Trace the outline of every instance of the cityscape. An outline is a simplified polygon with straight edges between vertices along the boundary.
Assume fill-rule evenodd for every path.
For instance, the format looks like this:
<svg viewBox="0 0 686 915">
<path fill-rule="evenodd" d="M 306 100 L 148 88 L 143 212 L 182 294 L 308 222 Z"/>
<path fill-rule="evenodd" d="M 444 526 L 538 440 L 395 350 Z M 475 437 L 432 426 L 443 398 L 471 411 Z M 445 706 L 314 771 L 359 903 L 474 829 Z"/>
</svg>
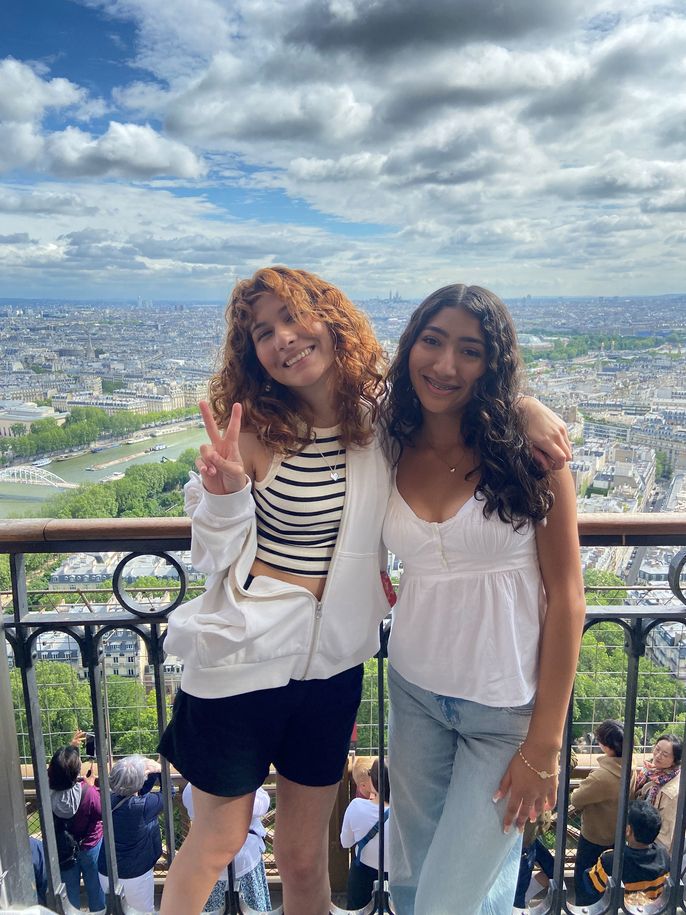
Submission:
<svg viewBox="0 0 686 915">
<path fill-rule="evenodd" d="M 215 790 L 159 745 L 192 662 L 173 635 L 178 621 L 213 630 L 220 599 L 260 578 L 260 555 L 272 556 L 266 520 L 250 578 L 238 581 L 239 560 L 208 583 L 184 504 L 184 488 L 207 435 L 198 406 L 221 362 L 227 294 L 237 280 L 279 263 L 311 271 L 342 289 L 368 316 L 389 360 L 415 307 L 432 291 L 459 282 L 493 289 L 511 310 L 523 359 L 522 394 L 533 395 L 562 418 L 570 438 L 586 611 L 575 561 L 571 485 L 559 511 L 535 530 L 543 587 L 533 556 L 521 578 L 538 594 L 539 655 L 527 634 L 525 599 L 485 626 L 480 614 L 508 603 L 501 578 L 485 608 L 469 589 L 465 603 L 422 585 L 414 658 L 427 661 L 429 702 L 465 694 L 436 676 L 476 671 L 493 682 L 484 702 L 508 696 L 498 714 L 525 728 L 498 792 L 527 803 L 518 783 L 535 786 L 537 821 L 526 824 L 514 912 L 558 914 L 592 904 L 582 882 L 605 867 L 603 910 L 684 912 L 686 785 L 679 785 L 686 721 L 686 138 L 683 84 L 686 6 L 673 0 L 487 3 L 446 0 L 25 0 L 0 4 L 0 707 L 1 766 L 0 909 L 16 912 L 41 902 L 52 912 L 89 910 L 190 912 L 179 900 L 220 849 L 227 863 L 226 833 L 196 800 L 186 880 L 173 858 L 189 834 L 191 787 Z M 339 747 L 347 759 L 328 828 L 314 793 L 287 790 L 284 766 L 268 767 L 269 811 L 251 823 L 265 895 L 254 899 L 236 858 L 205 904 L 205 912 L 305 911 L 289 892 L 321 876 L 324 847 L 335 912 L 403 911 L 383 816 L 387 772 L 393 782 L 390 825 L 402 823 L 402 737 L 407 737 L 413 828 L 439 809 L 423 792 L 442 754 L 401 725 L 398 696 L 390 751 L 388 682 L 391 621 L 399 644 L 416 553 L 397 545 L 407 560 L 383 548 L 381 581 L 390 607 L 403 589 L 395 616 L 379 598 L 380 650 L 364 662 L 361 704 Z M 470 737 L 451 720 L 455 752 L 444 811 L 418 891 L 417 911 L 464 911 L 462 895 L 496 860 L 482 824 L 494 821 L 491 789 L 463 824 L 451 802 L 475 804 L 503 741 L 484 751 L 483 764 L 463 765 Z M 301 678 L 308 681 L 330 638 L 334 658 L 361 633 L 354 616 L 367 605 L 340 601 L 329 636 L 329 596 L 369 599 L 377 579 L 375 527 L 342 524 L 335 559 L 362 556 L 370 574 L 342 590 L 334 573 L 302 626 L 279 602 L 271 567 L 267 605 L 254 593 L 230 618 L 248 634 L 232 648 L 253 691 L 263 671 L 246 662 L 263 623 L 271 620 L 310 639 Z M 136 850 L 135 872 L 145 859 L 145 894 L 122 845 L 118 768 L 140 753 L 157 790 L 125 801 L 154 806 L 155 864 Z M 290 753 L 316 769 L 338 717 L 332 701 L 319 721 L 313 701 L 296 724 L 270 695 L 250 725 L 266 740 L 283 728 Z M 208 773 L 229 776 L 253 745 L 232 704 L 224 721 L 216 706 L 185 743 Z M 360 476 L 353 486 L 337 455 L 322 485 L 298 478 L 286 514 L 310 516 L 331 483 L 346 483 L 345 506 L 385 505 L 384 492 Z M 655 886 L 631 880 L 626 865 L 639 862 L 632 798 L 662 819 L 661 873 Z M 520 640 L 537 670 L 532 727 L 528 732 L 502 660 Z M 48 761 L 63 752 L 82 767 L 73 786 L 78 815 L 62 822 Z M 374 787 L 380 796 L 351 850 L 344 836 L 348 813 Z M 100 853 L 74 832 L 72 822 L 98 794 Z M 438 511 L 430 523 L 452 586 L 468 571 L 444 552 Z M 426 489 L 456 493 L 461 478 L 424 474 Z M 192 631 L 193 650 L 212 659 L 222 640 Z M 274 625 L 265 641 L 281 639 L 269 659 L 278 663 L 289 641 Z M 577 662 L 572 654 L 571 618 L 585 625 Z M 555 694 L 574 679 L 566 722 Z M 363 899 L 350 894 L 358 865 L 366 869 Z M 308 347 L 283 359 L 288 371 L 309 355 Z M 464 537 L 474 558 L 500 559 Z M 588 801 L 603 778 L 613 797 Z M 471 636 L 456 609 L 475 614 Z M 202 497 L 210 514 L 228 503 Z M 376 650 L 376 620 L 363 656 Z M 567 514 L 566 548 L 556 521 Z M 503 646 L 490 661 L 488 641 Z M 216 539 L 226 548 L 223 518 Z"/>
<path fill-rule="evenodd" d="M 117 303 L 3 302 L 0 307 L 0 517 L 37 517 L 55 494 L 95 483 L 115 488 L 136 465 L 170 465 L 205 439 L 196 409 L 217 362 L 222 337 L 223 305 L 200 303 L 156 303 L 139 301 Z M 558 413 L 567 423 L 574 450 L 571 468 L 576 483 L 579 513 L 685 511 L 686 503 L 686 294 L 654 297 L 538 298 L 529 296 L 508 301 L 518 328 L 529 390 Z M 625 600 L 667 603 L 676 599 L 667 591 L 641 589 L 666 587 L 673 549 L 641 547 L 637 549 L 584 547 L 582 551 L 585 570 L 609 575 L 628 586 Z M 94 408 L 111 417 L 156 418 L 134 433 L 101 429 L 85 447 L 46 449 L 27 460 L 18 447 L 44 425 L 60 428 L 74 410 Z M 59 602 L 60 589 L 97 587 L 109 582 L 120 555 L 74 555 L 55 563 L 46 576 L 47 588 L 55 591 L 51 610 L 79 612 L 83 604 Z M 390 290 L 387 299 L 360 300 L 386 350 L 391 353 L 416 301 L 403 299 L 398 291 Z M 686 641 L 678 625 L 667 623 L 656 629 L 651 654 L 679 680 L 686 680 Z M 150 674 L 135 638 L 120 652 L 121 632 L 109 638 L 105 664 L 109 673 L 138 679 L 150 688 Z M 79 664 L 73 640 L 63 632 L 41 638 L 38 657 Z M 142 560 L 131 581 L 163 582 L 177 575 L 172 568 L 161 572 Z M 180 555 L 195 586 L 203 579 L 190 565 L 190 554 Z M 172 657 L 165 668 L 174 684 L 181 668 Z M 119 607 L 113 595 L 100 608 L 105 612 Z M 391 566 L 396 576 L 403 567 L 391 557 Z M 181 513 L 178 498 L 169 511 Z"/>
</svg>

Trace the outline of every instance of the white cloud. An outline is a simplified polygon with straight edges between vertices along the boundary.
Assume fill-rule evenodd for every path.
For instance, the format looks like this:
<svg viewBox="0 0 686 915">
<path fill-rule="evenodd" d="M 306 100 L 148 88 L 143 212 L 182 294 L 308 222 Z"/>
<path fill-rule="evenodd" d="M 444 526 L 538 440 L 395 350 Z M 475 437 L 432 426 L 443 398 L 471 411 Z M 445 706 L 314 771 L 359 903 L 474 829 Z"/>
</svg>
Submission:
<svg viewBox="0 0 686 915">
<path fill-rule="evenodd" d="M 63 78 L 44 78 L 27 65 L 11 58 L 0 61 L 0 172 L 8 172 L 14 169 L 27 169 L 59 175 L 90 176 L 116 176 L 138 179 L 161 175 L 172 175 L 183 178 L 198 178 L 204 174 L 205 168 L 199 157 L 189 148 L 177 140 L 166 138 L 149 126 L 111 121 L 106 132 L 97 137 L 71 124 L 62 130 L 47 131 L 41 126 L 46 113 L 53 109 L 72 109 L 74 120 L 88 120 L 102 116 L 107 107 L 102 99 L 90 97 L 86 90 Z"/>
<path fill-rule="evenodd" d="M 86 92 L 65 78 L 42 79 L 27 65 L 10 57 L 0 61 L 0 121 L 19 122 L 35 122 L 40 120 L 47 109 L 73 106 L 85 102 Z"/>
<path fill-rule="evenodd" d="M 383 284 L 424 291 L 437 280 L 493 278 L 525 292 L 533 274 L 540 290 L 612 292 L 623 268 L 631 283 L 650 282 L 649 259 L 654 258 L 656 288 L 683 287 L 683 229 L 686 145 L 682 87 L 685 76 L 686 13 L 675 3 L 549 0 L 506 0 L 495 8 L 479 1 L 390 0 L 196 0 L 190 16 L 187 0 L 80 0 L 108 16 L 131 20 L 138 30 L 130 80 L 103 95 L 92 94 L 60 76 L 58 60 L 49 71 L 7 61 L 0 74 L 9 89 L 26 75 L 26 97 L 0 99 L 13 118 L 0 131 L 0 169 L 24 168 L 40 174 L 78 179 L 76 193 L 57 183 L 50 188 L 60 215 L 60 235 L 34 231 L 38 210 L 21 229 L 4 227 L 4 233 L 26 232 L 64 275 L 112 259 L 108 274 L 124 276 L 127 255 L 139 283 L 147 276 L 219 286 L 226 269 L 250 268 L 263 260 L 299 258 L 340 282 Z M 116 178 L 118 200 L 129 179 L 148 182 L 115 218 L 104 201 L 113 190 L 107 179 Z M 70 192 L 98 211 L 81 222 L 68 215 Z M 264 215 L 271 199 L 283 213 L 284 226 Z M 136 236 L 117 230 L 123 218 L 143 227 Z M 95 198 L 79 180 L 85 176 L 99 187 Z M 352 224 L 366 224 L 363 241 Z M 34 198 L 32 205 L 49 207 L 51 201 Z M 109 232 L 101 239 L 79 232 Z M 107 112 L 109 127 L 96 122 Z"/>
<path fill-rule="evenodd" d="M 201 176 L 204 172 L 204 167 L 196 155 L 184 145 L 161 136 L 149 126 L 111 122 L 106 133 L 96 138 L 74 127 L 70 127 L 61 132 L 52 134 L 46 141 L 46 153 L 49 170 L 59 175 L 149 177 L 154 175 L 169 174 L 192 178 Z"/>
</svg>

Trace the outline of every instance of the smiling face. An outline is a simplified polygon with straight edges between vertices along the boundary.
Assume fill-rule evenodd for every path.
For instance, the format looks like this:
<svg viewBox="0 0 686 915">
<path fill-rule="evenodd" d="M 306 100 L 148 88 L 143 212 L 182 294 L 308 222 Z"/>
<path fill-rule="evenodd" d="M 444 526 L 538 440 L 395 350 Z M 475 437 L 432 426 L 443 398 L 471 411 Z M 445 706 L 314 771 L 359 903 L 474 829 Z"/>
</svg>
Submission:
<svg viewBox="0 0 686 915">
<path fill-rule="evenodd" d="M 409 353 L 408 367 L 411 384 L 425 412 L 459 416 L 471 399 L 476 381 L 483 376 L 487 367 L 485 338 L 479 320 L 460 307 L 445 307 L 436 313 L 427 323 L 419 334 Z"/>
<path fill-rule="evenodd" d="M 673 747 L 670 741 L 662 739 L 657 741 L 654 747 L 652 756 L 654 768 L 661 769 L 667 769 L 671 768 L 675 765 L 675 761 Z"/>
<path fill-rule="evenodd" d="M 258 298 L 253 308 L 254 319 L 251 334 L 257 357 L 265 371 L 275 381 L 291 389 L 302 391 L 326 383 L 333 375 L 335 354 L 332 336 L 326 324 L 316 320 L 306 326 L 295 321 L 285 303 L 273 294 L 267 293 Z"/>
</svg>

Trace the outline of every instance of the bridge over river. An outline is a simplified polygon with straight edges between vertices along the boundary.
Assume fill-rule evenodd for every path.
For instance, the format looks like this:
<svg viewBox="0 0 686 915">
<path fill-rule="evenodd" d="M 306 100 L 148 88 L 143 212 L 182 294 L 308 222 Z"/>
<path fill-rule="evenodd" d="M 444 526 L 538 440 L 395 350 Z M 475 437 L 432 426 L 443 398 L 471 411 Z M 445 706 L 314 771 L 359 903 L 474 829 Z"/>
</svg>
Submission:
<svg viewBox="0 0 686 915">
<path fill-rule="evenodd" d="M 21 465 L 0 470 L 0 483 L 4 482 L 48 486 L 60 489 L 75 489 L 79 487 L 79 483 L 67 482 L 52 472 L 30 465 Z"/>
</svg>

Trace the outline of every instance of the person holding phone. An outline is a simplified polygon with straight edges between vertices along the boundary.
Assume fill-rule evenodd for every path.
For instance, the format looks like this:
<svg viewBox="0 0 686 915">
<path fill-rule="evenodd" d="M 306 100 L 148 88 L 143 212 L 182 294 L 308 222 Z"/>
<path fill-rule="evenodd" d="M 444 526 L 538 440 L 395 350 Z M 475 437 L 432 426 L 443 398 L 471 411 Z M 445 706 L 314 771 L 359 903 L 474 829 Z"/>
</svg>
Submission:
<svg viewBox="0 0 686 915">
<path fill-rule="evenodd" d="M 205 594 L 179 607 L 170 616 L 166 649 L 183 660 L 184 669 L 171 720 L 160 744 L 160 751 L 193 786 L 194 826 L 170 867 L 160 914 L 199 913 L 218 875 L 244 843 L 252 815 L 254 795 L 273 763 L 277 770 L 277 819 L 275 845 L 286 913 L 321 915 L 329 908 L 328 825 L 361 695 L 363 663 L 378 650 L 378 624 L 389 610 L 379 574 L 387 559 L 380 551 L 381 525 L 389 494 L 389 469 L 376 432 L 377 402 L 384 389 L 384 356 L 366 317 L 335 287 L 307 271 L 273 266 L 236 285 L 229 301 L 222 365 L 210 382 L 210 403 L 200 403 L 209 442 L 201 447 L 197 470 L 185 489 L 186 509 L 192 520 L 192 563 L 208 575 Z M 546 408 L 530 404 L 529 412 L 543 417 L 541 443 L 565 457 L 565 447 L 557 446 L 559 426 Z"/>
<path fill-rule="evenodd" d="M 76 731 L 70 745 L 60 748 L 53 754 L 48 767 L 48 780 L 60 861 L 60 873 L 65 884 L 69 902 L 78 909 L 80 905 L 80 886 L 82 878 L 86 889 L 90 911 L 99 911 L 105 907 L 105 898 L 98 879 L 97 862 L 102 847 L 103 833 L 100 791 L 94 785 L 94 777 L 90 771 L 85 778 L 81 776 L 81 762 L 79 746 L 85 736 L 84 732 Z"/>
</svg>

